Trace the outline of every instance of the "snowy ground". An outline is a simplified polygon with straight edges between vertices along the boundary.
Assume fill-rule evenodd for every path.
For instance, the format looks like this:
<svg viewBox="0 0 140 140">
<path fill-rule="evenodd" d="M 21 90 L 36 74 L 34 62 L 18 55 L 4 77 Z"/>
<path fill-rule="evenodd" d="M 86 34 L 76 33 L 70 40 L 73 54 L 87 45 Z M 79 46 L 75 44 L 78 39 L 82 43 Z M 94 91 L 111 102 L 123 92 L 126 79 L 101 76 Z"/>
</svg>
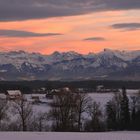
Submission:
<svg viewBox="0 0 140 140">
<path fill-rule="evenodd" d="M 32 96 L 39 96 L 39 98 L 41 102 L 42 103 L 33 104 L 33 110 L 35 114 L 38 113 L 38 114 L 43 113 L 49 112 L 49 111 L 51 108 L 52 107 L 48 104 L 53 101 L 51 100 L 46 98 L 45 94 L 29 94 L 25 95 L 25 96 L 27 100 L 27 101 L 32 102 L 33 102 Z M 100 103 L 101 111 L 102 109 L 104 115 L 105 111 L 105 106 L 108 101 L 111 100 L 114 94 L 115 93 L 97 93 L 93 92 L 95 93 L 87 93 L 89 96 L 90 97 L 95 101 L 99 103 Z M 8 115 L 10 119 L 9 122 L 14 121 L 15 121 L 17 117 L 16 116 L 14 112 L 13 111 L 13 106 L 11 101 L 7 102 L 9 103 L 8 106 L 9 104 L 9 109 L 7 111 Z M 130 97 L 136 94 L 137 92 L 138 94 L 138 90 L 127 90 L 128 95 L 129 99 L 131 99 Z M 83 121 L 87 119 L 89 119 L 89 115 L 86 113 L 84 113 L 83 116 Z M 0 94 L 0 98 L 2 99 L 6 98 L 4 96 L 4 94 Z"/>
<path fill-rule="evenodd" d="M 37 132 L 5 132 L 1 132 L 0 135 L 0 140 L 140 140 L 140 132 L 129 132 L 125 131 L 127 132 L 114 132 L 98 133 L 64 133 L 48 132 L 41 132 L 43 133 Z"/>
<path fill-rule="evenodd" d="M 26 97 L 28 101 L 32 101 L 31 97 L 34 96 L 39 96 L 40 100 L 44 103 L 43 104 L 39 104 L 33 105 L 34 110 L 36 110 L 38 112 L 48 112 L 50 110 L 50 106 L 47 104 L 49 103 L 53 100 L 46 99 L 45 94 L 29 94 L 27 95 L 26 96 Z M 104 110 L 106 103 L 110 100 L 111 100 L 114 95 L 114 93 L 109 93 L 111 92 L 107 93 L 99 93 L 93 92 L 95 93 L 87 93 L 89 97 L 90 97 L 95 101 L 99 103 L 100 103 L 101 108 Z M 129 89 L 128 91 L 127 89 L 127 94 L 129 98 L 137 93 L 138 93 L 139 90 L 133 90 Z"/>
<path fill-rule="evenodd" d="M 51 108 L 49 104 L 49 103 L 53 101 L 51 100 L 46 98 L 45 94 L 29 94 L 25 95 L 25 96 L 27 100 L 27 101 L 32 102 L 33 102 L 32 96 L 38 96 L 41 102 L 42 103 L 34 104 L 33 103 L 33 108 L 34 112 L 44 113 L 49 112 L 50 108 Z M 90 97 L 95 101 L 99 103 L 100 103 L 101 109 L 104 111 L 106 103 L 110 100 L 111 100 L 114 95 L 114 93 L 99 93 L 93 92 L 95 93 L 87 93 L 89 97 Z M 129 90 L 131 89 L 127 90 L 127 94 L 129 98 L 130 97 L 136 94 L 137 92 L 138 94 L 138 90 Z M 0 94 L 0 98 L 3 98 L 4 95 L 2 94 Z M 11 111 L 10 113 L 9 111 L 11 118 L 13 114 L 11 114 Z M 87 116 L 86 114 L 83 116 Z M 8 105 L 11 106 L 12 108 L 12 105 Z"/>
</svg>

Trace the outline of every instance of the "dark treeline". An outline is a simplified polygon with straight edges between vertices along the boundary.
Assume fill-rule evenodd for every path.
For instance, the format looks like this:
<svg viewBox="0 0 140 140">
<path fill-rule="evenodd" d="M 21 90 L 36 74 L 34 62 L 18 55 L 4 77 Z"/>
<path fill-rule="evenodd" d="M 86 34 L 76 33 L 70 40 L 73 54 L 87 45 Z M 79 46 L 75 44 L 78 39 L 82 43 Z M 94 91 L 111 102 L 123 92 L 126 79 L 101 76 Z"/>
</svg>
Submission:
<svg viewBox="0 0 140 140">
<path fill-rule="evenodd" d="M 115 89 L 120 88 L 124 86 L 128 89 L 139 89 L 140 81 L 0 81 L 0 90 L 3 91 L 10 89 L 18 89 L 24 92 L 25 93 L 30 93 L 33 89 L 37 89 L 43 87 L 49 88 L 50 89 L 66 87 L 75 88 L 86 88 L 97 89 L 95 88 L 99 85 L 104 85 L 105 88 Z"/>
<path fill-rule="evenodd" d="M 128 98 L 125 87 L 124 89 L 123 87 L 122 92 L 123 93 L 115 94 L 114 97 L 108 103 L 107 101 L 106 109 L 106 113 L 107 117 L 106 122 L 108 131 L 109 130 L 140 130 L 140 93 L 139 93 L 136 95 Z"/>
</svg>

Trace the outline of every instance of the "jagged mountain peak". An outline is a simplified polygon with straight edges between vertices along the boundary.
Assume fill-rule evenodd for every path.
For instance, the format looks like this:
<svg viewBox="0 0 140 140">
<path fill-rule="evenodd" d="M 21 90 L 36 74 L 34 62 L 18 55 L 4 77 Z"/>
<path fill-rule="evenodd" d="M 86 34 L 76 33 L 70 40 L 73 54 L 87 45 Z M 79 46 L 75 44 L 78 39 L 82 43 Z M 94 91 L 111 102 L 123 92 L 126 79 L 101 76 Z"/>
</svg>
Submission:
<svg viewBox="0 0 140 140">
<path fill-rule="evenodd" d="M 98 55 L 110 57 L 114 57 L 115 56 L 125 61 L 130 61 L 138 57 L 139 55 L 140 57 L 140 50 L 135 51 L 131 51 L 121 50 L 123 51 L 119 50 L 114 50 L 108 49 L 104 49 L 104 51 L 100 52 Z"/>
<path fill-rule="evenodd" d="M 0 53 L 0 79 L 10 80 L 14 80 L 29 79 L 34 76 L 34 79 L 38 79 L 42 80 L 47 79 L 47 80 L 51 79 L 55 79 L 59 80 L 64 79 L 75 79 L 75 80 L 79 78 L 85 79 L 89 78 L 93 79 L 98 77 L 99 78 L 116 79 L 121 78 L 125 76 L 125 79 L 133 79 L 135 78 L 140 80 L 140 72 L 139 74 L 140 68 L 140 51 L 125 51 L 115 50 L 105 49 L 105 50 L 99 53 L 90 53 L 86 55 L 83 55 L 73 51 L 67 52 L 54 52 L 53 54 L 47 55 L 43 55 L 39 53 L 31 53 L 23 51 L 5 52 Z"/>
<path fill-rule="evenodd" d="M 51 55 L 55 56 L 64 55 L 82 55 L 74 51 L 62 52 L 56 51 L 51 54 Z"/>
</svg>

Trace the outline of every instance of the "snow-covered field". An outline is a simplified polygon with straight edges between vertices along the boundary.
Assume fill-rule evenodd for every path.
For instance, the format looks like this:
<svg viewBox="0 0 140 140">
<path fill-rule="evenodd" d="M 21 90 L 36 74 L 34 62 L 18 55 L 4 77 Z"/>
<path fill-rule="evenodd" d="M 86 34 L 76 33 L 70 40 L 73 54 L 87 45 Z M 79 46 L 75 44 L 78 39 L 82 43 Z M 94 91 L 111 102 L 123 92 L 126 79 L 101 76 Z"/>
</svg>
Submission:
<svg viewBox="0 0 140 140">
<path fill-rule="evenodd" d="M 45 94 L 28 94 L 26 95 L 25 96 L 25 97 L 29 103 L 30 102 L 34 104 L 32 104 L 33 106 L 33 110 L 34 114 L 47 113 L 48 113 L 51 108 L 50 104 L 49 103 L 53 101 L 51 100 L 46 98 Z M 89 97 L 90 97 L 95 101 L 98 103 L 100 103 L 101 111 L 102 109 L 104 115 L 105 111 L 106 103 L 110 100 L 111 100 L 114 95 L 114 93 L 87 93 Z M 11 101 L 8 102 L 9 110 L 8 108 L 7 113 L 10 119 L 9 122 L 15 121 L 17 118 L 14 112 L 13 111 L 13 102 Z M 130 97 L 134 95 L 136 94 L 134 93 L 138 93 L 138 90 L 127 90 L 128 95 L 129 99 L 131 99 Z M 34 100 L 31 98 L 34 96 L 38 96 L 40 101 L 42 102 L 37 103 L 33 103 Z M 87 119 L 89 119 L 89 116 L 87 112 L 84 112 L 82 118 L 83 116 L 83 122 Z M 2 99 L 4 98 L 3 96 L 5 95 L 1 94 L 0 93 L 0 98 Z"/>
<path fill-rule="evenodd" d="M 64 133 L 48 132 L 1 132 L 0 135 L 0 140 L 140 140 L 140 132 L 129 132 L 125 131 L 123 132 L 114 132 L 96 133 L 70 133 L 62 132 Z"/>
<path fill-rule="evenodd" d="M 32 101 L 31 97 L 37 95 L 35 96 L 39 96 L 41 102 L 43 102 L 43 104 L 34 104 L 33 106 L 34 110 L 41 112 L 45 112 L 49 110 L 50 108 L 51 107 L 47 104 L 51 102 L 51 101 L 50 99 L 46 99 L 45 94 L 29 94 L 27 95 L 26 96 L 26 97 L 28 101 Z M 114 95 L 114 93 L 98 93 L 94 92 L 96 93 L 87 93 L 89 97 L 90 97 L 95 101 L 99 103 L 100 103 L 101 108 L 104 109 L 105 106 L 108 101 L 111 100 Z M 139 90 L 133 90 L 129 89 L 128 91 L 127 89 L 127 94 L 129 98 L 137 93 L 138 93 Z"/>
</svg>

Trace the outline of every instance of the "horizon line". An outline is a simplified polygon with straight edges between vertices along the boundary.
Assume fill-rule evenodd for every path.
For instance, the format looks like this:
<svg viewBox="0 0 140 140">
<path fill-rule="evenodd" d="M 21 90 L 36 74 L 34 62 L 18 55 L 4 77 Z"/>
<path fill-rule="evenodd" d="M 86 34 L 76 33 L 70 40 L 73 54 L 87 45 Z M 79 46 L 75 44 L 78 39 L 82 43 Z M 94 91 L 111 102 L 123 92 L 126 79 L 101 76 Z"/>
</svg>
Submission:
<svg viewBox="0 0 140 140">
<path fill-rule="evenodd" d="M 140 51 L 140 49 L 135 49 L 137 50 L 133 49 L 135 50 L 124 49 L 120 50 L 121 49 L 115 49 L 105 48 L 97 52 L 91 51 L 90 51 L 87 53 L 81 53 L 77 51 L 72 50 L 66 51 L 57 51 L 59 50 L 54 51 L 51 53 L 45 54 L 47 53 L 37 52 L 32 51 L 20 50 L 22 49 L 18 50 L 8 50 L 10 51 L 6 50 L 0 51 L 0 53 L 4 53 L 17 52 L 22 52 L 32 54 L 36 54 L 47 55 L 51 55 L 55 53 L 61 53 L 59 54 L 66 53 L 71 53 L 69 52 L 74 53 L 75 53 L 83 55 L 94 54 L 96 54 L 107 51 L 112 51 L 127 52 L 131 52 Z"/>
</svg>

